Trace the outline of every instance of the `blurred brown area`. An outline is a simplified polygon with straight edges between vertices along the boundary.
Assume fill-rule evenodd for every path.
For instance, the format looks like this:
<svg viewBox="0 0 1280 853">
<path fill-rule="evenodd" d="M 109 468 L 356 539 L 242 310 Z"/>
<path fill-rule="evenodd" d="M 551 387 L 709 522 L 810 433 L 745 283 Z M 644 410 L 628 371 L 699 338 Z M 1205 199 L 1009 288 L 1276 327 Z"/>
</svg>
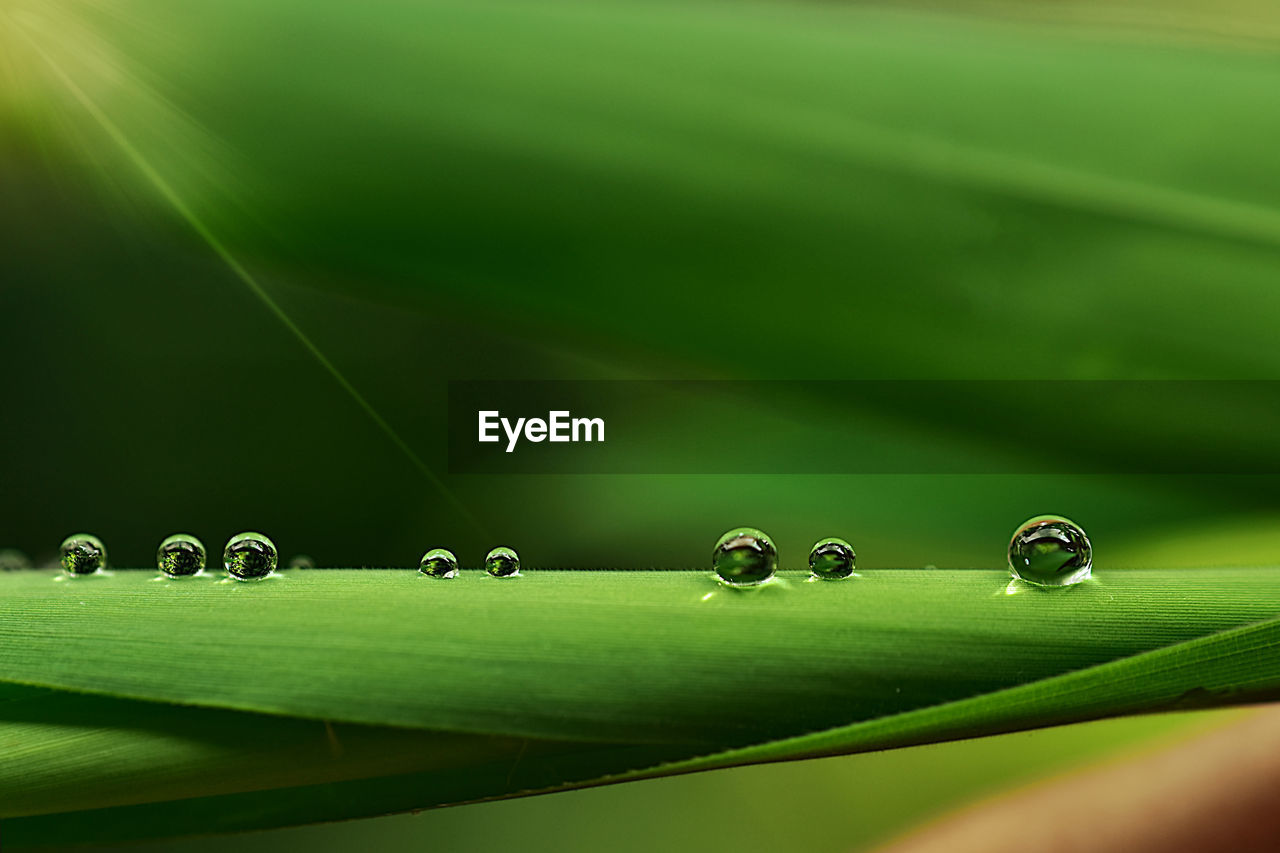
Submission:
<svg viewBox="0 0 1280 853">
<path fill-rule="evenodd" d="M 993 853 L 1034 850 L 1046 853 L 1177 853 L 1214 850 L 1274 852 L 1280 845 L 1280 706 L 1270 706 L 1230 726 L 1173 747 L 1089 769 L 1042 783 L 964 811 L 884 848 L 884 853 Z"/>
</svg>

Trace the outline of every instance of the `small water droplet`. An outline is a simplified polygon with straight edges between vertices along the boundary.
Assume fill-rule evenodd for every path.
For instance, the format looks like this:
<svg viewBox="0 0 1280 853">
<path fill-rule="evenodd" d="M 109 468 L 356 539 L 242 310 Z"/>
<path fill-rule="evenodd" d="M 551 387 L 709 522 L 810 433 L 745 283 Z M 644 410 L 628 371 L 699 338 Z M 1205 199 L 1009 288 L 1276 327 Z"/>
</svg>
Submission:
<svg viewBox="0 0 1280 853">
<path fill-rule="evenodd" d="M 31 563 L 26 554 L 19 550 L 15 549 L 4 549 L 0 551 L 0 571 L 4 571 L 23 570 L 31 568 Z"/>
<path fill-rule="evenodd" d="M 1092 553 L 1091 545 L 1083 529 L 1069 519 L 1055 515 L 1043 515 L 1029 519 L 1016 529 L 1009 544 L 1008 563 L 1014 577 L 1038 586 L 1071 586 L 1091 577 Z"/>
<path fill-rule="evenodd" d="M 453 553 L 446 549 L 438 548 L 429 551 L 424 554 L 420 561 L 419 571 L 423 574 L 434 578 L 443 579 L 455 578 L 458 574 L 459 568 L 457 560 Z M 489 556 L 493 556 L 492 552 Z"/>
<path fill-rule="evenodd" d="M 724 534 L 718 541 L 713 552 L 713 566 L 720 579 L 729 586 L 744 587 L 759 585 L 771 579 L 776 572 L 778 559 L 777 549 L 768 535 L 755 528 L 737 528 Z"/>
<path fill-rule="evenodd" d="M 188 534 L 174 534 L 163 540 L 157 550 L 157 566 L 164 575 L 171 578 L 182 578 L 197 575 L 206 567 L 206 550 L 200 540 Z"/>
<path fill-rule="evenodd" d="M 837 580 L 847 578 L 853 575 L 856 564 L 856 555 L 852 546 L 845 540 L 838 538 L 829 538 L 818 541 L 812 548 L 809 557 L 809 564 L 812 576 L 824 580 Z"/>
<path fill-rule="evenodd" d="M 95 574 L 105 567 L 107 559 L 107 551 L 101 540 L 91 534 L 74 534 L 65 538 L 60 547 L 60 563 L 64 571 L 70 576 L 83 576 Z"/>
<path fill-rule="evenodd" d="M 488 574 L 494 577 L 503 578 L 512 577 L 518 575 L 520 571 L 520 560 L 515 551 L 506 547 L 497 547 L 489 552 L 485 560 L 485 569 Z"/>
<path fill-rule="evenodd" d="M 243 581 L 257 581 L 267 577 L 276 569 L 278 558 L 277 551 L 271 540 L 263 534 L 255 532 L 245 532 L 232 537 L 226 545 L 223 556 L 224 566 L 231 577 Z"/>
<path fill-rule="evenodd" d="M 314 569 L 316 566 L 315 561 L 308 555 L 304 554 L 300 554 L 292 557 L 285 566 L 281 567 L 284 569 Z"/>
</svg>

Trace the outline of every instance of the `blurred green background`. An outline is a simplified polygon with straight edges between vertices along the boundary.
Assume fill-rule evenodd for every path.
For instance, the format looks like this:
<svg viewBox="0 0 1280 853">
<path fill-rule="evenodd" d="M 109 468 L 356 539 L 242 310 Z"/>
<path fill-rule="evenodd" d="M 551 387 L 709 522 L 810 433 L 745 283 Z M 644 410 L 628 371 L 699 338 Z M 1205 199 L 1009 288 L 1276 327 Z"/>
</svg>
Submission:
<svg viewBox="0 0 1280 853">
<path fill-rule="evenodd" d="M 0 0 L 0 543 L 47 562 L 64 535 L 84 528 L 104 538 L 116 566 L 148 566 L 163 535 L 189 530 L 215 549 L 234 531 L 257 528 L 323 566 L 411 566 L 426 548 L 448 545 L 472 566 L 494 544 L 516 546 L 528 566 L 701 568 L 721 531 L 744 523 L 769 530 L 794 569 L 817 537 L 850 538 L 864 567 L 1000 566 L 1009 531 L 1028 515 L 1061 511 L 1087 526 L 1100 572 L 1125 566 L 1269 563 L 1280 557 L 1275 476 L 809 475 L 686 475 L 448 476 L 445 472 L 445 383 L 452 379 L 1225 379 L 1280 379 L 1280 13 L 1266 2 L 942 2 L 901 6 L 830 2 L 488 2 L 161 2 L 157 0 Z M 723 836 L 740 849 L 841 849 L 865 844 L 954 802 L 1200 719 L 1128 721 L 872 756 L 741 770 L 294 833 L 312 847 L 415 846 L 593 849 L 659 823 L 669 849 L 695 849 Z M 1024 402 L 1028 444 L 1051 453 L 1073 435 L 1072 411 L 1047 391 Z M 797 420 L 854 402 L 789 396 L 757 404 Z M 1143 411 L 1116 411 L 1110 430 L 1128 445 L 1160 432 Z"/>
</svg>

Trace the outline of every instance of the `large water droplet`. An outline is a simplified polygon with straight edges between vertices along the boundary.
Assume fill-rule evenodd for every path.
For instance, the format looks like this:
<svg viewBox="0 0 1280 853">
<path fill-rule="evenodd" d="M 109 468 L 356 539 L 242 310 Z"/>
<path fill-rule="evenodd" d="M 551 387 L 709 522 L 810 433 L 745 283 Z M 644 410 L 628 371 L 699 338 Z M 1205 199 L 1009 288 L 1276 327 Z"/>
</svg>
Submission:
<svg viewBox="0 0 1280 853">
<path fill-rule="evenodd" d="M 713 554 L 713 566 L 718 576 L 724 583 L 737 587 L 754 586 L 765 582 L 772 578 L 777 569 L 778 553 L 770 536 L 755 528 L 738 528 L 725 533 L 716 544 Z"/>
<path fill-rule="evenodd" d="M 489 552 L 485 560 L 485 569 L 488 574 L 494 577 L 503 578 L 512 577 L 518 575 L 520 571 L 520 559 L 514 550 L 504 547 L 497 547 Z"/>
<path fill-rule="evenodd" d="M 223 556 L 224 566 L 232 578 L 244 581 L 258 581 L 268 576 L 276 569 L 278 558 L 277 551 L 271 540 L 263 534 L 255 532 L 245 532 L 232 537 L 226 545 Z"/>
<path fill-rule="evenodd" d="M 824 580 L 837 580 L 847 578 L 854 574 L 856 563 L 856 555 L 852 546 L 845 540 L 838 538 L 829 538 L 818 541 L 812 548 L 809 557 L 809 564 L 812 576 Z"/>
<path fill-rule="evenodd" d="M 420 562 L 419 570 L 422 574 L 439 579 L 447 579 L 457 577 L 459 570 L 458 562 L 454 554 L 449 550 L 438 548 L 425 553 Z"/>
<path fill-rule="evenodd" d="M 206 565 L 206 550 L 198 538 L 187 534 L 174 534 L 163 540 L 157 550 L 157 566 L 163 574 L 171 578 L 189 577 L 200 573 Z"/>
<path fill-rule="evenodd" d="M 1070 586 L 1085 580 L 1091 576 L 1092 554 L 1091 545 L 1083 529 L 1069 519 L 1055 515 L 1044 515 L 1029 519 L 1016 529 L 1009 544 L 1008 559 L 1010 569 L 1014 576 L 1029 583 L 1042 586 Z"/>
<path fill-rule="evenodd" d="M 60 547 L 60 563 L 66 574 L 74 576 L 94 575 L 105 567 L 107 559 L 106 548 L 98 538 L 89 534 L 74 534 L 65 538 Z"/>
<path fill-rule="evenodd" d="M 15 549 L 4 549 L 0 551 L 0 571 L 6 571 L 30 569 L 32 564 L 26 554 L 19 550 Z"/>
</svg>

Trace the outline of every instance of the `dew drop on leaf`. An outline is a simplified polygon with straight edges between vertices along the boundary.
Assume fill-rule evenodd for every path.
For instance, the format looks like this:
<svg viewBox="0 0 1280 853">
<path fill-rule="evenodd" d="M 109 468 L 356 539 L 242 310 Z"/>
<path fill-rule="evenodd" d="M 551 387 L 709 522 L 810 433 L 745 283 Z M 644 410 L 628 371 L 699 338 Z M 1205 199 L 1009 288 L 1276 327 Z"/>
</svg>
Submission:
<svg viewBox="0 0 1280 853">
<path fill-rule="evenodd" d="M 206 550 L 198 538 L 187 534 L 175 534 L 163 539 L 157 550 L 157 566 L 164 575 L 171 578 L 189 577 L 199 574 L 206 566 Z"/>
<path fill-rule="evenodd" d="M 314 569 L 316 566 L 314 559 L 305 554 L 299 554 L 292 557 L 282 569 Z"/>
<path fill-rule="evenodd" d="M 245 532 L 232 537 L 226 545 L 223 556 L 224 566 L 231 577 L 243 581 L 258 581 L 268 576 L 276 569 L 278 558 L 277 551 L 271 540 L 263 534 L 255 532 Z"/>
<path fill-rule="evenodd" d="M 1043 586 L 1070 586 L 1086 580 L 1091 576 L 1092 556 L 1091 544 L 1083 529 L 1069 519 L 1055 515 L 1043 515 L 1029 519 L 1016 529 L 1009 544 L 1008 559 L 1010 570 L 1015 577 L 1032 584 Z"/>
<path fill-rule="evenodd" d="M 419 570 L 422 574 L 439 579 L 447 579 L 457 577 L 459 570 L 458 563 L 454 554 L 447 549 L 437 548 L 426 552 L 420 560 Z"/>
<path fill-rule="evenodd" d="M 0 549 L 0 571 L 4 571 L 23 570 L 31 568 L 31 563 L 26 554 L 19 550 L 15 549 Z"/>
<path fill-rule="evenodd" d="M 754 586 L 765 582 L 772 578 L 777 569 L 778 553 L 771 537 L 756 528 L 737 528 L 724 534 L 716 544 L 713 554 L 713 566 L 719 578 L 728 585 L 738 587 Z"/>
<path fill-rule="evenodd" d="M 823 580 L 837 580 L 847 578 L 853 575 L 856 564 L 856 555 L 852 546 L 845 540 L 838 538 L 829 538 L 818 541 L 812 548 L 809 557 L 809 564 L 812 577 Z"/>
<path fill-rule="evenodd" d="M 105 567 L 107 559 L 106 548 L 98 538 L 89 534 L 74 534 L 65 538 L 60 547 L 60 564 L 67 574 L 73 576 L 82 576 L 95 574 Z"/>
<path fill-rule="evenodd" d="M 497 547 L 489 552 L 485 560 L 485 569 L 488 574 L 494 577 L 503 578 L 512 577 L 518 575 L 520 570 L 520 560 L 515 551 L 506 547 Z"/>
</svg>

